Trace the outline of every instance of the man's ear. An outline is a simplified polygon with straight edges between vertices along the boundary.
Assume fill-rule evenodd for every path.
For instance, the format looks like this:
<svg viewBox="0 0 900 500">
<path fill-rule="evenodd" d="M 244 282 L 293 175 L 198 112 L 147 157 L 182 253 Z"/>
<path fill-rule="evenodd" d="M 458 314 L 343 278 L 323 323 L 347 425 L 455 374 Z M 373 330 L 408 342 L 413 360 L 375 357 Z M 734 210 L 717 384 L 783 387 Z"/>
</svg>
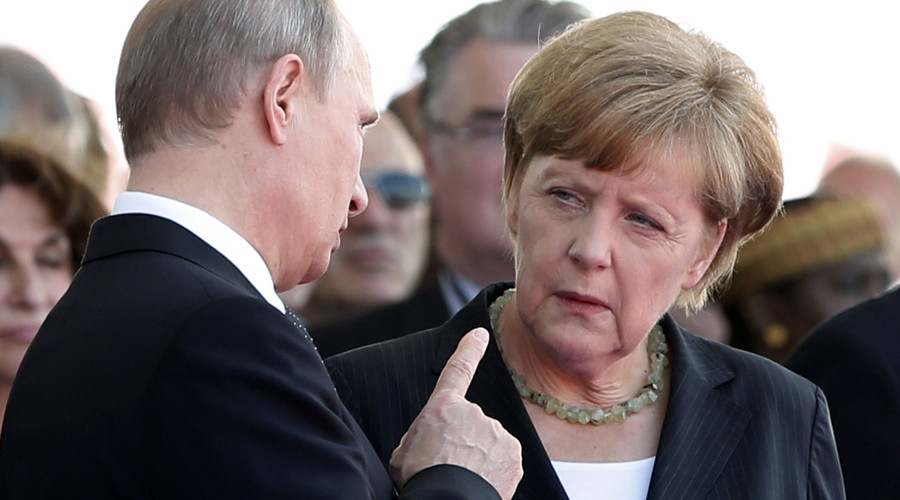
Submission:
<svg viewBox="0 0 900 500">
<path fill-rule="evenodd" d="M 287 140 L 286 129 L 298 112 L 298 97 L 302 97 L 304 93 L 314 91 L 314 87 L 307 81 L 309 77 L 302 60 L 295 54 L 286 54 L 278 59 L 271 67 L 265 84 L 263 98 L 264 112 L 271 140 L 276 144 L 283 145 Z"/>
</svg>

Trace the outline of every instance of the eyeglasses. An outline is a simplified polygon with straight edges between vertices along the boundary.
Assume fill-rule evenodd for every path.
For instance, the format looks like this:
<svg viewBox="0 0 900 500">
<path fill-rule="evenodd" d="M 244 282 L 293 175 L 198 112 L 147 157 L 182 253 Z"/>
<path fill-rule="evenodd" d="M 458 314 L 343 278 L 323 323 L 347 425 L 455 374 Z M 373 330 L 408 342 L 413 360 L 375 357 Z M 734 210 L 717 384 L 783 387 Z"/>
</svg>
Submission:
<svg viewBox="0 0 900 500">
<path fill-rule="evenodd" d="M 447 135 L 459 141 L 468 142 L 494 143 L 498 145 L 502 145 L 502 139 L 504 131 L 502 120 L 478 120 L 466 125 L 460 126 L 455 126 L 433 118 L 427 118 L 427 124 L 432 131 L 441 134 Z"/>
<path fill-rule="evenodd" d="M 383 171 L 375 173 L 363 173 L 361 176 L 365 186 L 374 188 L 378 194 L 390 208 L 397 209 L 406 208 L 428 200 L 430 196 L 430 191 L 427 183 L 424 178 L 400 171 Z"/>
</svg>

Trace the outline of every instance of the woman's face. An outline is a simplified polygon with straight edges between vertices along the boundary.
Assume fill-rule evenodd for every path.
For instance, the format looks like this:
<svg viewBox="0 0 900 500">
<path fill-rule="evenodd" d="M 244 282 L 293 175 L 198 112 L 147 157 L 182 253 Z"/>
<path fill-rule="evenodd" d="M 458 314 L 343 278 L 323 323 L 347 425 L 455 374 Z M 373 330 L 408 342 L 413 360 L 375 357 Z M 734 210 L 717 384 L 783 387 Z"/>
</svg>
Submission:
<svg viewBox="0 0 900 500">
<path fill-rule="evenodd" d="M 508 225 L 516 240 L 517 287 L 516 302 L 521 320 L 534 337 L 561 359 L 574 362 L 592 360 L 599 356 L 624 357 L 636 348 L 682 289 L 690 288 L 701 279 L 719 247 L 726 223 L 709 224 L 695 196 L 699 180 L 694 168 L 682 163 L 649 162 L 638 172 L 625 176 L 586 168 L 582 162 L 551 157 L 536 157 L 513 188 L 509 203 Z"/>
<path fill-rule="evenodd" d="M 15 186 L 8 185 L 0 188 L 0 383 L 11 382 L 20 364 L 25 351 L 43 320 L 68 287 L 73 275 L 70 242 L 62 229 L 52 224 L 47 208 L 36 194 Z"/>
</svg>

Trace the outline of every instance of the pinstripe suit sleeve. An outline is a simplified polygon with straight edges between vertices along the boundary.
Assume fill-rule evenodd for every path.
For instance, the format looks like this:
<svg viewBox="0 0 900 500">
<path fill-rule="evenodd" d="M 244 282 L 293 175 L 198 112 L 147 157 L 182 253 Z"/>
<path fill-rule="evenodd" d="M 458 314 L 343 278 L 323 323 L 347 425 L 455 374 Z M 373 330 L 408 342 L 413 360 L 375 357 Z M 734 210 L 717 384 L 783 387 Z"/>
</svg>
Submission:
<svg viewBox="0 0 900 500">
<path fill-rule="evenodd" d="M 838 479 L 842 477 L 841 470 L 830 419 L 828 405 L 823 391 L 816 387 L 816 410 L 810 442 L 810 467 L 808 475 L 809 481 L 808 489 L 810 499 L 845 499 L 844 483 Z"/>
<path fill-rule="evenodd" d="M 422 347 L 419 342 L 409 342 L 413 338 L 408 337 L 398 341 L 387 342 L 359 349 L 326 359 L 326 366 L 339 395 L 372 444 L 383 464 L 387 467 L 393 450 L 429 397 L 433 383 L 423 378 L 423 372 L 405 366 Z M 393 360 L 405 360 L 401 364 Z"/>
</svg>

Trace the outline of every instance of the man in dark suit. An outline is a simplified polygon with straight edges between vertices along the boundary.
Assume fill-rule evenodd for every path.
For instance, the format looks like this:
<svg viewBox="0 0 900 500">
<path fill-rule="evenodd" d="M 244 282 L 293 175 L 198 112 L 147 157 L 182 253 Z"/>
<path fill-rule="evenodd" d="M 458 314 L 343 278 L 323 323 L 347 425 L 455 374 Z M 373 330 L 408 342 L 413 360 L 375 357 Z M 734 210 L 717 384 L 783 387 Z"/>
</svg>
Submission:
<svg viewBox="0 0 900 500">
<path fill-rule="evenodd" d="M 81 270 L 37 335 L 13 386 L 0 443 L 0 498 L 395 498 L 395 484 L 402 498 L 510 498 L 521 475 L 519 444 L 463 396 L 488 338 L 482 330 L 471 334 L 397 454 L 390 477 L 338 398 L 318 354 L 301 325 L 292 323 L 276 293 L 322 275 L 348 218 L 362 211 L 368 203 L 358 170 L 364 128 L 376 120 L 366 56 L 354 32 L 331 1 L 151 0 L 134 22 L 125 43 L 117 79 L 117 105 L 126 153 L 133 170 L 128 191 L 118 198 L 113 215 L 94 224 Z"/>
<path fill-rule="evenodd" d="M 503 221 L 501 196 L 503 157 L 501 121 L 508 87 L 519 70 L 538 49 L 539 45 L 569 25 L 588 16 L 589 12 L 582 6 L 572 2 L 552 2 L 545 0 L 503 0 L 483 3 L 449 22 L 422 52 L 421 59 L 425 72 L 419 99 L 425 132 L 420 144 L 425 154 L 427 172 L 432 192 L 435 223 L 433 237 L 438 260 L 441 264 L 436 280 L 405 301 L 358 316 L 310 328 L 323 357 L 356 347 L 401 336 L 441 324 L 457 311 L 483 287 L 493 282 L 514 279 L 513 251 Z"/>
<path fill-rule="evenodd" d="M 847 494 L 850 499 L 879 499 L 896 498 L 900 487 L 900 477 L 897 473 L 900 453 L 900 368 L 900 287 L 838 314 L 812 332 L 798 347 L 785 363 L 788 368 L 816 383 L 824 392 L 828 401 Z"/>
</svg>

